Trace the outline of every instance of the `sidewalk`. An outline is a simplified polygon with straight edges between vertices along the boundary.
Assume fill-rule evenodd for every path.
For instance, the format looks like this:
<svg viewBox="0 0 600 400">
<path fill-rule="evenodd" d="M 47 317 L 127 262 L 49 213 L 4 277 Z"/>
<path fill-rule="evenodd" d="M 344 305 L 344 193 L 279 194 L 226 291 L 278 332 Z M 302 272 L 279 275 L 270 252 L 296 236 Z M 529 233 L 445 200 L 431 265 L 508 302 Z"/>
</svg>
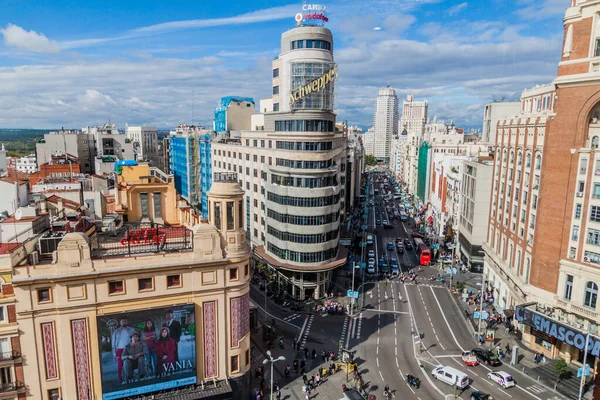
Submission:
<svg viewBox="0 0 600 400">
<path fill-rule="evenodd" d="M 519 348 L 519 360 L 516 365 L 510 365 L 510 359 L 505 359 L 504 365 L 519 370 L 545 386 L 552 392 L 558 377 L 554 367 L 556 360 L 549 359 L 545 362 L 536 365 L 534 358 L 534 352 L 530 350 L 512 334 L 506 332 L 504 324 L 498 324 L 495 333 L 495 345 L 499 345 L 503 351 L 506 344 L 510 344 L 511 350 L 516 344 Z M 565 375 L 568 377 L 562 379 L 557 386 L 555 391 L 569 399 L 578 399 L 580 378 L 577 378 L 577 368 L 573 365 L 569 365 L 568 371 Z M 458 296 L 452 296 L 464 315 L 465 310 L 469 312 L 469 316 L 468 320 L 472 329 L 473 338 L 475 342 L 475 333 L 477 332 L 479 320 L 473 320 L 473 311 L 479 311 L 479 304 L 473 304 L 469 305 Z M 465 282 L 458 274 L 455 281 L 464 283 L 467 290 L 472 287 L 475 293 L 480 287 L 470 285 L 473 280 Z M 582 398 L 592 400 L 592 389 L 587 387 Z M 484 330 L 486 326 L 486 322 L 482 320 L 481 329 Z M 484 311 L 491 311 L 492 306 L 484 307 Z"/>
</svg>

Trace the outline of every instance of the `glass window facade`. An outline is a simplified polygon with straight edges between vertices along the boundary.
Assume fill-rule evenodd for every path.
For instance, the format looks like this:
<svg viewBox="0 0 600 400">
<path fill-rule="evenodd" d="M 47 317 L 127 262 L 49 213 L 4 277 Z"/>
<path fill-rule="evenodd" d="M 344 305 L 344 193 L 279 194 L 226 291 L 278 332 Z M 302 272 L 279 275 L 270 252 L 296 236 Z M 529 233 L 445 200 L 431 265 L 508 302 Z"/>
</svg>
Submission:
<svg viewBox="0 0 600 400">
<path fill-rule="evenodd" d="M 334 67 L 334 63 L 314 62 L 309 62 L 305 63 L 291 63 L 290 86 L 294 91 L 302 87 L 306 87 L 314 80 L 322 76 Z M 333 110 L 334 106 L 334 84 L 331 82 L 319 91 L 314 91 L 310 90 L 304 97 L 293 102 L 291 109 L 308 109 Z"/>
<path fill-rule="evenodd" d="M 290 42 L 290 50 L 309 48 L 320 49 L 331 51 L 331 43 L 327 41 L 321 40 L 299 40 Z"/>
<path fill-rule="evenodd" d="M 332 150 L 333 146 L 333 142 L 329 141 L 325 142 L 303 142 L 281 141 L 276 141 L 276 148 L 284 150 L 309 151 L 325 151 Z"/>
<path fill-rule="evenodd" d="M 278 258 L 295 262 L 307 263 L 322 262 L 327 261 L 337 256 L 337 248 L 334 248 L 320 252 L 300 252 L 289 250 L 281 249 L 274 245 L 268 242 L 268 251 L 278 257 Z"/>
<path fill-rule="evenodd" d="M 326 120 L 282 120 L 280 121 L 275 121 L 275 131 L 311 132 L 334 132 L 334 122 Z"/>
<path fill-rule="evenodd" d="M 324 243 L 338 238 L 339 228 L 325 233 L 315 234 L 299 234 L 287 232 L 283 232 L 276 229 L 268 225 L 267 233 L 271 235 L 278 239 L 283 241 L 287 241 L 295 243 L 308 244 Z"/>
<path fill-rule="evenodd" d="M 315 197 L 311 198 L 299 197 L 283 196 L 269 192 L 267 196 L 268 200 L 282 205 L 301 207 L 320 207 L 333 205 L 338 203 L 340 199 L 340 194 L 326 197 Z"/>
<path fill-rule="evenodd" d="M 330 168 L 335 165 L 332 159 L 321 161 L 312 161 L 292 160 L 277 158 L 276 163 L 277 166 L 300 169 L 325 169 Z"/>
<path fill-rule="evenodd" d="M 267 216 L 279 222 L 284 223 L 296 225 L 311 225 L 309 226 L 323 225 L 331 223 L 338 221 L 340 214 L 339 212 L 324 215 L 310 216 L 298 216 L 286 214 L 282 214 L 268 208 L 267 212 Z"/>
</svg>

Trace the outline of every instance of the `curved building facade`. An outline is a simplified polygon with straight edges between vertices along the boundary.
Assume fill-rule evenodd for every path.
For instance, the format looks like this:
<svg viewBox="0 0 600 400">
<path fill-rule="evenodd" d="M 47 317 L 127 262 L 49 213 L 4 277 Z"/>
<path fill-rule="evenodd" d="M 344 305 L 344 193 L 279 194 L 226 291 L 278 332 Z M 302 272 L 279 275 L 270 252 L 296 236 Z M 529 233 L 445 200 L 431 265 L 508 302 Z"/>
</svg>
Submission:
<svg viewBox="0 0 600 400">
<path fill-rule="evenodd" d="M 333 55 L 333 36 L 327 28 L 313 26 L 301 26 L 283 33 L 281 40 L 281 53 L 272 66 L 272 97 L 260 101 L 260 113 L 252 117 L 252 131 L 242 131 L 238 139 L 230 136 L 213 145 L 214 171 L 242 171 L 241 185 L 246 189 L 246 203 L 248 211 L 246 229 L 255 247 L 255 254 L 261 264 L 266 265 L 283 290 L 295 298 L 322 297 L 328 289 L 332 270 L 345 263 L 345 249 L 339 247 L 340 229 L 346 213 L 346 186 L 347 140 L 343 131 L 336 131 L 336 116 L 334 112 L 334 87 L 338 74 Z"/>
</svg>

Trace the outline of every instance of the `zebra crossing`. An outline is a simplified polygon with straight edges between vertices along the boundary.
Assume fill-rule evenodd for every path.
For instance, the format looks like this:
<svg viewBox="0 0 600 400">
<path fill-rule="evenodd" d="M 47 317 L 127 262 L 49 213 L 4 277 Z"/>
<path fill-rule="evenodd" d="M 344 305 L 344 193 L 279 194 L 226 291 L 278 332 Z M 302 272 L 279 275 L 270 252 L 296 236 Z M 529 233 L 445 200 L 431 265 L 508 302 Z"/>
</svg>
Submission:
<svg viewBox="0 0 600 400">
<path fill-rule="evenodd" d="M 342 332 L 340 340 L 341 340 L 341 343 L 344 343 L 348 330 L 349 323 L 349 318 L 346 316 L 344 319 L 343 325 L 342 328 Z"/>
<path fill-rule="evenodd" d="M 300 317 L 302 316 L 299 314 L 293 314 L 284 318 L 282 319 L 287 322 L 291 322 L 291 321 Z"/>
<path fill-rule="evenodd" d="M 357 325 L 356 338 L 358 341 L 360 338 L 362 323 L 362 313 L 360 313 L 358 317 Z"/>
<path fill-rule="evenodd" d="M 306 347 L 306 343 L 314 318 L 314 314 L 313 314 L 309 316 L 308 322 L 306 328 L 303 335 L 301 344 L 301 348 L 305 348 Z"/>
<path fill-rule="evenodd" d="M 536 394 L 540 394 L 545 392 L 547 391 L 546 388 L 541 385 L 534 385 L 527 387 L 526 390 L 532 392 Z"/>
</svg>

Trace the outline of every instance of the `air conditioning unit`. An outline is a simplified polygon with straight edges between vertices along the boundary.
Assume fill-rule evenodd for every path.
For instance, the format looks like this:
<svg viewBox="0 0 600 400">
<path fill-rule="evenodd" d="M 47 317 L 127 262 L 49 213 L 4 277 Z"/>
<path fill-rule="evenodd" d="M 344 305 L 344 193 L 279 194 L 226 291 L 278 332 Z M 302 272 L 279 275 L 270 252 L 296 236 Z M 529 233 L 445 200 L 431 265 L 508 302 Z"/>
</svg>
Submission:
<svg viewBox="0 0 600 400">
<path fill-rule="evenodd" d="M 29 262 L 31 266 L 36 266 L 39 262 L 39 252 L 36 250 L 37 251 L 33 251 L 29 256 Z"/>
</svg>

